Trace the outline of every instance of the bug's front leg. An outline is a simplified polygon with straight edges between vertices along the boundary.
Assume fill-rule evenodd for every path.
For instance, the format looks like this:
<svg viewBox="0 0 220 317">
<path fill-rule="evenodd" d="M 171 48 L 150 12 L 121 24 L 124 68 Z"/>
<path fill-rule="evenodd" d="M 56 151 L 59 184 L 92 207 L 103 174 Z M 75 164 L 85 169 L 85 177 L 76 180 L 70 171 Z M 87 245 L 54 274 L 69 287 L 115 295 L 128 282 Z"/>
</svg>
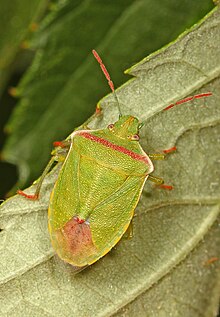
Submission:
<svg viewBox="0 0 220 317">
<path fill-rule="evenodd" d="M 158 153 L 148 154 L 149 158 L 153 160 L 161 160 L 165 159 L 166 155 L 167 154 L 171 153 L 177 150 L 176 146 L 174 146 L 171 148 L 163 150 L 163 153 Z"/>
<path fill-rule="evenodd" d="M 50 160 L 44 170 L 37 183 L 36 189 L 34 194 L 27 194 L 23 191 L 22 190 L 18 190 L 17 193 L 18 194 L 28 199 L 35 200 L 39 199 L 39 195 L 43 181 L 46 176 L 51 169 L 55 162 L 65 161 L 64 160 L 67 154 L 71 144 L 71 140 L 69 139 L 67 140 L 54 142 L 53 146 L 54 144 L 55 149 L 51 152 L 52 156 Z"/>
</svg>

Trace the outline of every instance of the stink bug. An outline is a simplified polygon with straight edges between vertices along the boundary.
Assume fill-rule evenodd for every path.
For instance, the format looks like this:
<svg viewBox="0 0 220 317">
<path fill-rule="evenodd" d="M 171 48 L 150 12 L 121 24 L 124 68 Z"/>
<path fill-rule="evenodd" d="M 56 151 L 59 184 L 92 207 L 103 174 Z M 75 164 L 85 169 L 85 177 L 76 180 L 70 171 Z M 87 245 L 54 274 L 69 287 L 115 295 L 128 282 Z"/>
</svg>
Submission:
<svg viewBox="0 0 220 317">
<path fill-rule="evenodd" d="M 106 129 L 92 130 L 81 127 L 73 132 L 65 141 L 53 143 L 56 149 L 52 152 L 52 157 L 39 181 L 34 195 L 28 195 L 19 190 L 18 193 L 27 198 L 34 199 L 38 198 L 43 179 L 55 161 L 64 161 L 52 192 L 49 205 L 48 219 L 50 236 L 53 247 L 61 259 L 80 269 L 92 264 L 109 252 L 118 242 L 126 232 L 131 222 L 145 182 L 148 179 L 159 185 L 163 184 L 163 179 L 150 175 L 154 169 L 151 159 L 163 159 L 165 154 L 146 154 L 139 143 L 139 131 L 142 125 L 137 118 L 130 115 L 122 115 L 119 103 L 110 76 L 97 52 L 92 50 L 103 72 L 113 93 L 119 112 L 119 119 L 113 124 L 109 124 Z M 209 96 L 210 92 L 189 97 L 167 107 L 167 109 L 179 104 L 198 98 Z M 173 147 L 163 152 L 168 153 L 177 148 Z M 165 188 L 172 190 L 172 186 L 161 185 Z M 97 108 L 95 116 L 99 114 L 101 108 Z"/>
</svg>

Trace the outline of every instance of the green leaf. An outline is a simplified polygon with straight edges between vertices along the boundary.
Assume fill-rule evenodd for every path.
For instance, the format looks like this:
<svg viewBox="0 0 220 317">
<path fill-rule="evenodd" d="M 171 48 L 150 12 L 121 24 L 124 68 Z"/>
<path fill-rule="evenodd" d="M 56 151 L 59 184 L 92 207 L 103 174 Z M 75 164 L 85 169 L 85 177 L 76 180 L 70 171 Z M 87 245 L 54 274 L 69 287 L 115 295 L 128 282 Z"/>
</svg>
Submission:
<svg viewBox="0 0 220 317">
<path fill-rule="evenodd" d="M 158 2 L 153 0 L 143 1 L 119 0 L 115 2 L 98 0 L 86 1 L 66 1 L 64 6 L 45 18 L 36 36 L 32 41 L 33 48 L 37 48 L 35 60 L 17 88 L 21 99 L 12 119 L 6 127 L 11 134 L 3 153 L 4 159 L 18 165 L 20 173 L 19 187 L 23 186 L 25 182 L 36 179 L 45 165 L 49 157 L 53 141 L 63 139 L 88 117 L 94 112 L 96 102 L 110 90 L 91 54 L 93 48 L 98 49 L 113 76 L 116 87 L 125 80 L 123 70 L 153 51 L 159 48 L 173 39 L 203 16 L 214 5 L 208 0 L 194 2 L 190 0 L 178 2 L 174 0 Z"/>
<path fill-rule="evenodd" d="M 74 275 L 73 269 L 55 256 L 50 245 L 47 229 L 47 211 L 49 197 L 60 166 L 56 167 L 45 179 L 39 201 L 29 201 L 17 196 L 10 199 L 2 205 L 0 223 L 1 254 L 0 259 L 0 306 L 1 316 L 113 316 L 154 316 L 165 317 L 170 316 L 205 317 L 216 316 L 219 302 L 220 252 L 220 224 L 219 214 L 220 208 L 219 187 L 220 179 L 219 158 L 220 144 L 219 140 L 220 130 L 220 68 L 219 64 L 220 48 L 220 10 L 215 9 L 209 16 L 171 45 L 152 55 L 130 69 L 129 73 L 136 76 L 116 91 L 124 113 L 135 115 L 145 123 L 141 136 L 141 143 L 145 151 L 149 153 L 176 146 L 177 151 L 168 155 L 166 160 L 155 163 L 155 173 L 164 178 L 165 182 L 174 186 L 174 191 L 156 190 L 148 181 L 144 189 L 134 219 L 134 237 L 129 240 L 124 239 L 105 257 L 79 274 Z M 101 101 L 104 114 L 90 123 L 91 127 L 102 127 L 117 119 L 118 115 L 113 97 L 109 95 Z M 207 91 L 211 91 L 213 96 L 177 106 L 167 111 L 162 111 L 167 105 L 188 95 Z M 34 193 L 34 185 L 27 192 Z"/>
<path fill-rule="evenodd" d="M 10 75 L 12 68 L 16 65 L 13 65 L 17 53 L 19 52 L 21 43 L 25 38 L 30 31 L 29 27 L 30 27 L 31 22 L 36 21 L 39 16 L 42 12 L 48 2 L 45 0 L 34 0 L 30 1 L 26 0 L 18 1 L 20 0 L 8 1 L 0 0 L 0 13 L 1 17 L 0 22 L 0 28 L 1 32 L 0 41 L 0 94 L 1 94 Z"/>
<path fill-rule="evenodd" d="M 205 237 L 204 241 L 200 242 L 196 248 L 190 253 L 186 259 L 181 262 L 161 279 L 159 283 L 146 290 L 143 290 L 137 298 L 126 305 L 112 316 L 118 317 L 143 316 L 155 316 L 159 317 L 176 316 L 191 316 L 195 317 L 217 316 L 218 314 L 219 291 L 220 285 L 220 276 L 219 263 L 215 263 L 216 258 L 212 258 L 208 259 L 208 255 L 214 255 L 219 254 L 220 237 L 219 230 L 219 223 L 217 222 Z"/>
</svg>

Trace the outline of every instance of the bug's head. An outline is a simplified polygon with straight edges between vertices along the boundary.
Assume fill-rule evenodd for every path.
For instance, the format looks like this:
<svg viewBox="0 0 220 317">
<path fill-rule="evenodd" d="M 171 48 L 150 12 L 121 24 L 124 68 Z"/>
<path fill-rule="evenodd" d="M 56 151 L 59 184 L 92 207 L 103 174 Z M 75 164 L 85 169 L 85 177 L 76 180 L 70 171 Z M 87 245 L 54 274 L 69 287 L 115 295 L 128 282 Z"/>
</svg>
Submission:
<svg viewBox="0 0 220 317">
<path fill-rule="evenodd" d="M 108 128 L 114 135 L 116 135 L 121 138 L 128 139 L 135 141 L 138 141 L 139 139 L 139 129 L 141 128 L 142 124 L 140 124 L 139 120 L 136 118 L 132 116 L 126 115 L 124 115 L 120 117 L 119 120 L 114 123 L 109 125 Z"/>
</svg>

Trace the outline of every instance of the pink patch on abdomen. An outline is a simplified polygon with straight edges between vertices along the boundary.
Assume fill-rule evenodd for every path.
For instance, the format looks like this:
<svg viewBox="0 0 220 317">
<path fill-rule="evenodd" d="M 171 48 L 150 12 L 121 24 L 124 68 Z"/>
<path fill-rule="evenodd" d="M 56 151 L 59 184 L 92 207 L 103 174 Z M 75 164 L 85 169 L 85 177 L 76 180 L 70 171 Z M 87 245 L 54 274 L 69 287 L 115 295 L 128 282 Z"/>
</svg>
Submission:
<svg viewBox="0 0 220 317">
<path fill-rule="evenodd" d="M 87 264 L 86 262 L 89 257 L 97 252 L 97 250 L 93 243 L 91 233 L 90 226 L 87 222 L 79 223 L 76 218 L 72 218 L 71 220 L 67 222 L 63 228 L 56 231 L 56 242 L 57 252 L 62 259 L 76 266 L 82 266 Z"/>
</svg>

